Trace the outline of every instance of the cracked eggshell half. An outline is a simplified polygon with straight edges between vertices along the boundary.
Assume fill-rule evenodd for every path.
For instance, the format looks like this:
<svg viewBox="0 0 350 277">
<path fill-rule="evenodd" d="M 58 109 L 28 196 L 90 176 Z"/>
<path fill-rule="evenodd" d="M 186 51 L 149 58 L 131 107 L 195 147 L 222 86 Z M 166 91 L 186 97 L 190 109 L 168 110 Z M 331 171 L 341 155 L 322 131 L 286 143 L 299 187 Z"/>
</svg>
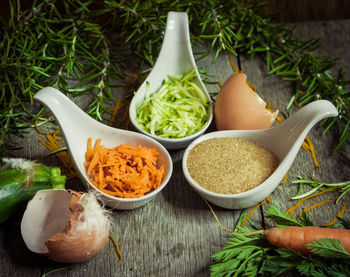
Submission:
<svg viewBox="0 0 350 277">
<path fill-rule="evenodd" d="M 73 263 L 85 261 L 95 255 L 102 249 L 106 242 L 109 234 L 109 219 L 103 209 L 99 204 L 94 195 L 82 195 L 74 191 L 60 190 L 40 190 L 29 202 L 23 216 L 21 224 L 21 231 L 24 242 L 32 252 L 48 256 L 51 260 L 64 263 Z"/>
<path fill-rule="evenodd" d="M 278 111 L 272 112 L 266 109 L 266 102 L 248 85 L 245 73 L 237 73 L 228 78 L 220 90 L 215 100 L 214 113 L 216 126 L 218 130 L 232 130 L 255 129 L 263 129 L 271 127 L 277 117 Z"/>
<path fill-rule="evenodd" d="M 71 215 L 70 208 L 70 202 L 73 195 L 64 190 L 42 190 L 37 192 L 33 199 L 29 201 L 26 209 L 22 218 L 21 229 L 22 237 L 28 248 L 30 251 L 40 254 L 48 254 L 49 250 L 46 243 L 53 235 L 62 231 L 68 223 Z"/>
</svg>

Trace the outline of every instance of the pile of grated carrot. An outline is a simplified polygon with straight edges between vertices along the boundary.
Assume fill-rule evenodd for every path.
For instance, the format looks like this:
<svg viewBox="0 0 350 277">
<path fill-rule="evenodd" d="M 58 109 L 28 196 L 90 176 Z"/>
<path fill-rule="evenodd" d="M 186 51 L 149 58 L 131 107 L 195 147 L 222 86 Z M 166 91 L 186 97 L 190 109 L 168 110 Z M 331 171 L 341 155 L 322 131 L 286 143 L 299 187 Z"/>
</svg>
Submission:
<svg viewBox="0 0 350 277">
<path fill-rule="evenodd" d="M 127 144 L 122 144 L 113 148 L 107 148 L 101 144 L 101 139 L 97 139 L 93 148 L 92 141 L 90 137 L 88 140 L 84 166 L 92 184 L 101 191 L 112 196 L 123 198 L 139 198 L 153 191 L 159 187 L 165 175 L 165 165 L 158 166 L 159 158 L 159 154 L 155 149 L 141 146 L 134 146 Z"/>
</svg>

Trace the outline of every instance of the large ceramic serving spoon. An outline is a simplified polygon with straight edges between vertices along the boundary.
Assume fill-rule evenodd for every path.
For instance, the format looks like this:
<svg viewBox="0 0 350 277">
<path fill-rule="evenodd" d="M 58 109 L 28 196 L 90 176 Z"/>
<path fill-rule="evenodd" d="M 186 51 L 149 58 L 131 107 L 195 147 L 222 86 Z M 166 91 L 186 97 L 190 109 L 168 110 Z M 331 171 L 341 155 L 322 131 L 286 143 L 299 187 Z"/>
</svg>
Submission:
<svg viewBox="0 0 350 277">
<path fill-rule="evenodd" d="M 152 70 L 146 79 L 135 94 L 131 102 L 129 110 L 129 116 L 132 123 L 138 131 L 152 137 L 161 143 L 168 149 L 177 149 L 184 148 L 190 144 L 194 139 L 204 133 L 212 121 L 213 115 L 212 103 L 209 95 L 200 77 L 196 66 L 191 47 L 187 14 L 183 12 L 169 12 L 168 14 L 166 28 L 164 37 L 160 53 Z M 193 69 L 195 69 L 197 75 L 196 82 L 207 98 L 210 104 L 209 111 L 209 119 L 206 125 L 198 132 L 192 135 L 183 138 L 169 139 L 152 135 L 143 130 L 136 121 L 137 109 L 141 104 L 145 97 L 147 84 L 149 84 L 148 91 L 152 93 L 159 89 L 164 79 L 168 79 L 168 75 L 184 74 Z"/>
<path fill-rule="evenodd" d="M 106 205 L 113 208 L 120 209 L 131 209 L 139 207 L 145 204 L 152 199 L 165 187 L 171 176 L 173 167 L 171 158 L 167 150 L 159 143 L 155 140 L 149 137 L 139 133 L 120 129 L 113 128 L 95 120 L 83 111 L 61 92 L 51 87 L 46 87 L 35 94 L 34 99 L 47 106 L 52 112 L 56 118 L 60 126 L 67 144 L 69 152 L 77 172 L 80 178 L 86 186 L 90 189 L 96 190 L 101 196 Z M 114 197 L 102 192 L 91 184 L 84 168 L 85 154 L 87 147 L 87 141 L 91 136 L 93 143 L 99 138 L 101 138 L 101 143 L 107 147 L 115 147 L 121 144 L 139 145 L 154 148 L 160 153 L 160 163 L 165 163 L 166 175 L 160 187 L 154 191 L 142 197 L 138 198 L 130 199 Z"/>
<path fill-rule="evenodd" d="M 218 131 L 205 134 L 190 144 L 185 151 L 183 158 L 183 170 L 186 178 L 192 187 L 203 197 L 215 204 L 221 207 L 232 209 L 246 208 L 254 205 L 262 201 L 273 192 L 275 188 L 279 185 L 283 178 L 287 173 L 296 157 L 299 150 L 305 138 L 310 130 L 316 123 L 325 118 L 338 116 L 338 112 L 335 106 L 330 102 L 326 100 L 319 100 L 306 105 L 295 113 L 288 119 L 278 126 L 260 130 L 234 130 Z M 192 179 L 187 168 L 187 161 L 188 155 L 192 148 L 199 143 L 205 140 L 222 137 L 237 137 L 257 143 L 274 153 L 279 160 L 279 165 L 269 178 L 264 182 L 255 188 L 245 192 L 227 195 L 212 192 L 203 188 Z"/>
</svg>

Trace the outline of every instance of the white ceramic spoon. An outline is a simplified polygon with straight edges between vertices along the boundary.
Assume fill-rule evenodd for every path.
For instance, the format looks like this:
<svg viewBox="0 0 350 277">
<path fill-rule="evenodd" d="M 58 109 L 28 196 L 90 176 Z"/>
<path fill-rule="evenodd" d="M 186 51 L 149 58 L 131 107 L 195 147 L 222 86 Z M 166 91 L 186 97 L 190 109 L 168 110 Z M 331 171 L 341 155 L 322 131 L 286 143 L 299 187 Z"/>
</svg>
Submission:
<svg viewBox="0 0 350 277">
<path fill-rule="evenodd" d="M 156 62 L 151 72 L 135 94 L 131 102 L 129 110 L 129 116 L 132 123 L 138 131 L 152 137 L 157 140 L 168 149 L 177 149 L 184 148 L 190 144 L 194 139 L 204 133 L 211 123 L 213 116 L 213 111 L 211 99 L 200 77 L 196 66 L 191 47 L 187 14 L 183 12 L 169 12 L 168 14 L 166 28 L 161 50 Z M 187 137 L 175 139 L 170 139 L 162 138 L 149 134 L 139 126 L 135 119 L 137 114 L 137 109 L 144 100 L 146 91 L 146 84 L 149 83 L 149 92 L 152 93 L 159 89 L 164 79 L 167 79 L 168 75 L 184 74 L 193 69 L 195 69 L 198 76 L 196 82 L 208 99 L 210 106 L 208 123 L 199 132 Z"/>
<path fill-rule="evenodd" d="M 110 127 L 95 120 L 88 115 L 61 92 L 51 87 L 46 87 L 35 94 L 34 99 L 47 106 L 52 112 L 56 118 L 60 126 L 67 144 L 69 152 L 77 172 L 80 178 L 87 187 L 96 191 L 101 195 L 102 199 L 107 206 L 117 209 L 131 209 L 139 207 L 145 204 L 156 196 L 165 186 L 168 182 L 171 176 L 173 168 L 171 157 L 166 149 L 159 143 L 155 140 L 149 137 L 139 133 Z M 139 145 L 154 148 L 160 153 L 160 162 L 166 164 L 166 175 L 160 187 L 154 191 L 140 198 L 129 199 L 113 197 L 98 190 L 91 184 L 87 175 L 83 164 L 85 161 L 85 154 L 87 147 L 87 140 L 91 136 L 93 145 L 97 138 L 101 138 L 101 143 L 107 147 L 111 148 L 123 144 Z"/>
<path fill-rule="evenodd" d="M 288 119 L 278 126 L 267 129 L 259 130 L 236 130 L 218 131 L 205 134 L 190 144 L 185 151 L 183 158 L 183 171 L 186 178 L 189 183 L 201 196 L 220 207 L 231 209 L 237 209 L 250 207 L 264 200 L 267 196 L 271 194 L 280 183 L 292 164 L 305 138 L 312 127 L 321 120 L 328 117 L 334 117 L 338 115 L 338 111 L 331 102 L 324 100 L 317 100 L 305 106 L 299 110 Z M 187 168 L 187 159 L 189 153 L 193 147 L 202 141 L 219 137 L 237 137 L 258 143 L 262 146 L 271 151 L 277 156 L 280 162 L 279 165 L 270 177 L 264 182 L 255 188 L 245 192 L 227 195 L 215 193 L 207 190 L 198 185 L 191 177 Z"/>
</svg>

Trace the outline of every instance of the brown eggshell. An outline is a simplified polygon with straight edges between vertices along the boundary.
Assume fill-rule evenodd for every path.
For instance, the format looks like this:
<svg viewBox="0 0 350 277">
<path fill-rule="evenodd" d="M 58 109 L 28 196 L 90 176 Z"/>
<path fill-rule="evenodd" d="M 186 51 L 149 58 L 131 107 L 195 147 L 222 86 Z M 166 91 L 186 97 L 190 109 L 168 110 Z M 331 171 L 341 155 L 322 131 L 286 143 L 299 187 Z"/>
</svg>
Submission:
<svg viewBox="0 0 350 277">
<path fill-rule="evenodd" d="M 266 109 L 266 102 L 261 99 L 258 94 L 249 87 L 246 80 L 246 75 L 243 73 L 237 73 L 228 78 L 222 87 L 216 98 L 214 109 L 215 122 L 218 130 L 231 130 L 235 129 L 239 130 L 248 129 L 263 129 L 271 127 L 275 120 L 278 113 L 278 111 L 273 113 L 267 110 Z"/>
<path fill-rule="evenodd" d="M 101 207 L 93 193 L 89 193 L 82 195 L 74 191 L 60 190 L 40 190 L 28 204 L 23 216 L 21 224 L 21 231 L 23 239 L 28 248 L 33 252 L 47 256 L 52 260 L 65 263 L 73 263 L 85 261 L 98 253 L 104 247 L 109 235 L 109 218 L 106 211 Z"/>
<path fill-rule="evenodd" d="M 72 213 L 69 222 L 63 231 L 54 235 L 48 240 L 47 245 L 49 252 L 49 259 L 59 262 L 66 263 L 75 263 L 85 261 L 99 253 L 105 244 L 107 240 L 109 232 L 109 229 L 106 225 L 104 228 L 100 228 L 101 226 L 86 225 L 86 220 L 90 220 L 85 218 L 83 213 L 84 209 L 81 203 L 82 195 L 73 191 L 70 207 Z"/>
</svg>

